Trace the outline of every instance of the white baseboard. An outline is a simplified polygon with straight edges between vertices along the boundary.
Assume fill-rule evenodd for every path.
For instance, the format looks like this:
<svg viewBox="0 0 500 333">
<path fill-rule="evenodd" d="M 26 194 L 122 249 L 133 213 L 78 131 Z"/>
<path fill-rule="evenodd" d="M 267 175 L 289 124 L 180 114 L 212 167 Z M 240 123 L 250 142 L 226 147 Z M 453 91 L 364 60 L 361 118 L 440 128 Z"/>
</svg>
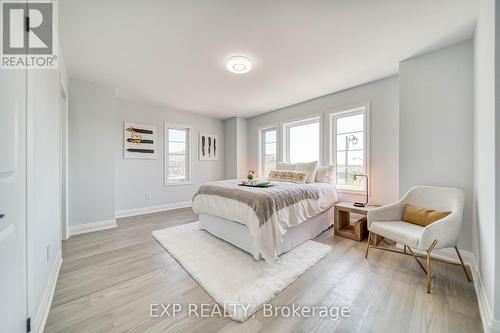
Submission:
<svg viewBox="0 0 500 333">
<path fill-rule="evenodd" d="M 441 249 L 433 251 L 432 254 L 433 256 L 438 258 L 447 260 L 452 262 L 459 263 L 459 259 L 456 252 L 454 248 L 444 248 L 446 249 Z M 474 261 L 473 253 L 469 251 L 464 250 L 460 250 L 460 253 L 465 264 L 471 268 L 472 271 L 472 265 Z"/>
<path fill-rule="evenodd" d="M 446 260 L 452 262 L 459 263 L 459 259 L 454 248 L 446 248 L 442 249 L 436 250 L 432 252 L 432 256 L 436 258 Z M 471 266 L 474 260 L 472 252 L 463 250 L 460 250 L 460 253 L 464 262 L 466 266 Z M 413 249 L 413 252 L 425 255 L 426 252 Z M 401 249 L 403 249 L 403 245 L 398 243 L 396 246 Z M 472 271 L 472 266 L 471 269 Z"/>
<path fill-rule="evenodd" d="M 115 218 L 121 218 L 153 213 L 172 210 L 183 208 L 192 207 L 192 201 L 186 201 L 182 202 L 166 204 L 153 206 L 137 208 L 117 211 L 115 214 Z"/>
<path fill-rule="evenodd" d="M 110 220 L 105 220 L 93 222 L 86 223 L 75 225 L 71 225 L 69 229 L 70 232 L 70 236 L 93 232 L 108 229 L 113 228 L 117 226 L 115 218 Z"/>
<path fill-rule="evenodd" d="M 489 303 L 476 260 L 472 252 L 468 251 L 460 250 L 464 261 L 471 269 L 473 282 L 479 306 L 480 314 L 483 326 L 484 333 L 500 333 L 500 320 L 494 318 L 491 304 Z M 435 251 L 436 257 L 441 257 L 450 260 L 457 257 L 454 249 L 450 248 Z"/>
<path fill-rule="evenodd" d="M 57 282 L 62 262 L 61 254 L 59 254 L 55 261 L 55 263 L 45 289 L 43 293 L 41 301 L 35 316 L 32 319 L 32 332 L 39 333 L 43 333 L 48 316 L 51 306 Z"/>
<path fill-rule="evenodd" d="M 472 256 L 472 261 L 470 266 L 472 272 L 475 290 L 478 301 L 481 318 L 482 319 L 483 329 L 485 333 L 500 333 L 500 320 L 495 318 L 494 318 L 492 309 L 491 305 L 488 300 L 484 287 L 477 263 L 474 256 Z"/>
</svg>

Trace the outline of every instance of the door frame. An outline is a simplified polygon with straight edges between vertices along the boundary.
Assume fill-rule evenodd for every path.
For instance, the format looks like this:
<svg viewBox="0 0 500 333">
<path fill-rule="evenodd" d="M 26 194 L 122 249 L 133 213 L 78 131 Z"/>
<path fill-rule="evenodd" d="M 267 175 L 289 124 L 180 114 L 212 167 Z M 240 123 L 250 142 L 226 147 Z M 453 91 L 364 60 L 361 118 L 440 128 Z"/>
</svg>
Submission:
<svg viewBox="0 0 500 333">
<path fill-rule="evenodd" d="M 6 311 L 7 316 L 6 320 L 0 322 L 0 331 L 25 332 L 28 315 L 28 281 L 27 274 L 28 270 L 27 237 L 27 148 L 28 136 L 27 91 L 27 69 L 22 69 L 9 70 L 0 70 L 0 131 L 7 136 L 0 144 L 1 159 L 0 176 L 0 214 L 4 214 L 0 221 L 0 251 L 8 250 L 10 252 L 2 252 L 0 280 L 2 284 L 0 289 L 0 307 L 2 311 Z"/>
</svg>

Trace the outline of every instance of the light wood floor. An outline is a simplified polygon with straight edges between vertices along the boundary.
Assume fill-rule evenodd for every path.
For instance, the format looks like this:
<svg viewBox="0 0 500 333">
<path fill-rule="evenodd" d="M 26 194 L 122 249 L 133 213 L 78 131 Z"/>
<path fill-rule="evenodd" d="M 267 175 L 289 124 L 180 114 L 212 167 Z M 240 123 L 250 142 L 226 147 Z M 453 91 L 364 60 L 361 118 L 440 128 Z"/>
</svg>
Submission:
<svg viewBox="0 0 500 333">
<path fill-rule="evenodd" d="M 371 250 L 368 260 L 364 259 L 365 244 L 333 236 L 331 230 L 326 231 L 315 240 L 332 246 L 333 251 L 272 300 L 274 306 L 287 304 L 350 307 L 351 317 L 335 320 L 316 317 L 307 319 L 283 318 L 264 318 L 261 311 L 244 323 L 238 323 L 226 318 L 203 318 L 188 317 L 185 310 L 173 318 L 149 318 L 150 303 L 213 303 L 212 299 L 151 236 L 152 231 L 197 220 L 197 216 L 189 208 L 180 210 L 118 220 L 118 228 L 72 237 L 63 243 L 63 262 L 45 332 L 262 332 L 446 332 L 461 333 L 482 332 L 477 301 L 472 283 L 466 281 L 461 267 L 437 263 L 433 265 L 432 296 L 425 293 L 425 275 L 412 258 L 383 251 Z"/>
</svg>

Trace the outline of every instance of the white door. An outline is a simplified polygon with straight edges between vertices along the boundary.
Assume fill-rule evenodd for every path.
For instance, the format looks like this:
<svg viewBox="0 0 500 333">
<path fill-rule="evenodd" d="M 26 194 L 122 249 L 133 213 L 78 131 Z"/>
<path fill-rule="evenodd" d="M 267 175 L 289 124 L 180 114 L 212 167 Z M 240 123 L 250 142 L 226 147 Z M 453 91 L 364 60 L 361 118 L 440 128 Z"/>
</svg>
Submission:
<svg viewBox="0 0 500 333">
<path fill-rule="evenodd" d="M 26 292 L 26 70 L 0 70 L 0 224 L 0 332 L 26 332 L 27 297 Z"/>
</svg>

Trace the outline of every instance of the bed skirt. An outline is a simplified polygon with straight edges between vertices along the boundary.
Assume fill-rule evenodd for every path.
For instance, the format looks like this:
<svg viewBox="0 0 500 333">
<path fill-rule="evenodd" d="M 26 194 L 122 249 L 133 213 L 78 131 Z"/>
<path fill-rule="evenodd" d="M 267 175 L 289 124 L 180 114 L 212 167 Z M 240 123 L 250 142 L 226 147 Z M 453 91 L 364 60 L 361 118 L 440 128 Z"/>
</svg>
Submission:
<svg viewBox="0 0 500 333">
<path fill-rule="evenodd" d="M 206 214 L 199 214 L 199 228 L 205 230 L 217 237 L 222 239 L 249 253 L 257 260 L 261 258 L 260 253 L 256 247 L 253 237 L 250 234 L 247 226 L 240 223 L 222 218 L 217 216 Z M 295 227 L 289 228 L 283 237 L 283 241 L 278 248 L 278 255 L 282 254 L 296 247 L 306 241 L 314 238 L 330 227 L 333 223 L 334 219 L 334 205 L 330 208 Z"/>
</svg>

